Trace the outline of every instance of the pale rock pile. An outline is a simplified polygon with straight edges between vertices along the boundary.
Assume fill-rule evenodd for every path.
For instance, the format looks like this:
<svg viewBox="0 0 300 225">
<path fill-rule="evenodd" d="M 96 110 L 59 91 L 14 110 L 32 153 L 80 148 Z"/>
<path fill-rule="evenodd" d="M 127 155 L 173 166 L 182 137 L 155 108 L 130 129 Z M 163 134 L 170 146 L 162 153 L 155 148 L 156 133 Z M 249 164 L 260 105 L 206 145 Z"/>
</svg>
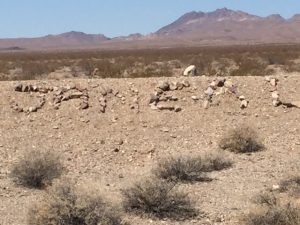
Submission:
<svg viewBox="0 0 300 225">
<path fill-rule="evenodd" d="M 209 108 L 212 101 L 214 95 L 217 96 L 227 93 L 234 94 L 240 101 L 240 108 L 243 109 L 247 108 L 249 103 L 249 102 L 244 96 L 240 95 L 239 94 L 237 90 L 237 86 L 232 83 L 232 81 L 228 80 L 224 79 L 226 78 L 220 78 L 222 79 L 217 79 L 212 81 L 209 85 L 207 89 L 204 91 L 204 95 L 203 108 L 207 109 Z"/>
<path fill-rule="evenodd" d="M 52 104 L 54 108 L 55 109 L 59 109 L 62 102 L 67 101 L 74 99 L 80 99 L 82 100 L 80 104 L 79 109 L 83 109 L 82 110 L 89 108 L 89 97 L 87 89 L 83 88 L 77 86 L 72 84 L 72 85 L 65 86 L 60 88 L 58 87 L 54 87 L 53 90 Z"/>
<path fill-rule="evenodd" d="M 177 96 L 171 94 L 171 91 L 182 90 L 183 88 L 187 88 L 190 87 L 190 83 L 186 80 L 182 82 L 174 82 L 170 83 L 165 81 L 159 84 L 154 93 L 151 94 L 149 102 L 151 109 L 157 110 L 166 110 L 178 112 L 182 110 L 178 105 L 172 104 L 166 104 L 172 102 L 177 102 L 179 97 L 175 97 Z"/>
<path fill-rule="evenodd" d="M 136 88 L 135 88 L 133 83 L 130 83 L 130 89 L 129 87 L 130 94 L 132 98 L 132 103 L 130 105 L 130 109 L 134 111 L 135 113 L 139 113 L 140 112 L 140 108 L 139 101 L 140 103 L 139 90 Z"/>
</svg>

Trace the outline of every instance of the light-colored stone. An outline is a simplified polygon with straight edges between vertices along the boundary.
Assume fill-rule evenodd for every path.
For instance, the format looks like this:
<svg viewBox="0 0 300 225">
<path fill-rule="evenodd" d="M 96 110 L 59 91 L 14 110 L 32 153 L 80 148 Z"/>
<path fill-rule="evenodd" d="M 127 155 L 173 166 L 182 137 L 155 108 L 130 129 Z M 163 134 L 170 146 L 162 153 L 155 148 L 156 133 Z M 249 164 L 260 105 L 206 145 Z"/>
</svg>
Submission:
<svg viewBox="0 0 300 225">
<path fill-rule="evenodd" d="M 277 91 L 273 91 L 275 92 L 272 92 L 272 98 L 275 99 L 279 99 L 279 95 Z"/>
<path fill-rule="evenodd" d="M 206 109 L 208 109 L 210 105 L 209 101 L 208 100 L 204 100 L 203 104 L 203 108 Z"/>
<path fill-rule="evenodd" d="M 168 82 L 164 82 L 159 85 L 159 89 L 161 89 L 163 91 L 169 91 L 170 90 L 170 86 Z"/>
<path fill-rule="evenodd" d="M 276 85 L 277 87 L 277 84 L 278 80 L 276 78 L 272 78 L 270 81 L 270 84 L 275 87 Z"/>
<path fill-rule="evenodd" d="M 239 95 L 239 100 L 242 101 L 246 99 L 245 96 L 241 95 L 240 97 Z"/>
<path fill-rule="evenodd" d="M 208 87 L 205 91 L 204 93 L 210 97 L 214 94 L 214 90 L 210 87 Z"/>
<path fill-rule="evenodd" d="M 273 106 L 276 107 L 280 106 L 282 103 L 280 100 L 276 99 L 275 98 L 272 102 Z"/>
<path fill-rule="evenodd" d="M 242 100 L 240 106 L 241 109 L 244 109 L 248 107 L 248 101 L 246 100 Z"/>
<path fill-rule="evenodd" d="M 186 76 L 196 76 L 197 72 L 196 67 L 195 65 L 191 65 L 189 66 L 184 70 L 183 75 Z"/>
</svg>

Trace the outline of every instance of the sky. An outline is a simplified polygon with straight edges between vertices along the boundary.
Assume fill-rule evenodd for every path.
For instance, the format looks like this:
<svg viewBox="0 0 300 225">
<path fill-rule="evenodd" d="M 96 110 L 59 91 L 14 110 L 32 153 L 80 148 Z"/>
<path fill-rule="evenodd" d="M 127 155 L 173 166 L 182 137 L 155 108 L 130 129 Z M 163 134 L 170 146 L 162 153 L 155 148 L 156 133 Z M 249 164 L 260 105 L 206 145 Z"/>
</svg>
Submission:
<svg viewBox="0 0 300 225">
<path fill-rule="evenodd" d="M 253 14 L 261 16 L 267 16 L 271 14 L 281 14 L 284 18 L 289 18 L 293 15 L 300 12 L 300 0 L 0 0 L 0 38 L 31 37 L 37 37 L 49 34 L 57 34 L 70 31 L 80 31 L 93 34 L 104 34 L 109 37 L 113 37 L 137 33 L 147 34 L 153 32 L 177 19 L 185 13 L 192 11 L 199 11 L 208 12 L 224 7 L 235 10 L 241 10 Z"/>
</svg>

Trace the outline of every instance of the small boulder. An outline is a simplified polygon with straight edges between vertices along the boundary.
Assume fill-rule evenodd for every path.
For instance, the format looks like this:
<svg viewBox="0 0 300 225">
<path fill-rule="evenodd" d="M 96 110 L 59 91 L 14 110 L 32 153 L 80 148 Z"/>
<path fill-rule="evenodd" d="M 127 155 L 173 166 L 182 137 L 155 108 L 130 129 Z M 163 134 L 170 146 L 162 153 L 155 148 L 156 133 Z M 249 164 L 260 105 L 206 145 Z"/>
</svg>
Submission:
<svg viewBox="0 0 300 225">
<path fill-rule="evenodd" d="M 23 86 L 21 83 L 19 83 L 15 85 L 14 90 L 17 92 L 22 92 Z"/>
<path fill-rule="evenodd" d="M 248 107 L 248 101 L 246 100 L 242 100 L 240 106 L 241 109 L 244 109 Z"/>
<path fill-rule="evenodd" d="M 168 82 L 164 82 L 159 85 L 159 89 L 161 89 L 163 91 L 169 91 L 170 90 L 170 86 Z"/>
<path fill-rule="evenodd" d="M 214 94 L 214 89 L 213 91 L 212 87 L 209 86 L 205 91 L 204 93 L 210 97 Z"/>
<path fill-rule="evenodd" d="M 279 93 L 277 91 L 273 91 L 275 92 L 272 92 L 272 98 L 275 99 L 279 99 Z"/>
<path fill-rule="evenodd" d="M 208 100 L 204 100 L 203 103 L 203 107 L 204 109 L 208 109 L 210 105 L 209 101 Z"/>
<path fill-rule="evenodd" d="M 186 80 L 185 79 L 182 83 L 184 87 L 190 87 L 190 85 L 189 81 Z"/>
<path fill-rule="evenodd" d="M 277 86 L 278 80 L 279 79 L 273 78 L 271 79 L 270 80 L 270 84 L 275 87 Z"/>
<path fill-rule="evenodd" d="M 238 97 L 240 101 L 241 101 L 245 100 L 245 96 L 242 95 Z"/>
<path fill-rule="evenodd" d="M 195 65 L 191 65 L 189 66 L 184 70 L 183 75 L 186 76 L 196 76 L 197 72 L 196 67 Z"/>
<path fill-rule="evenodd" d="M 273 106 L 276 107 L 280 106 L 282 103 L 279 99 L 274 99 L 272 102 Z"/>
<path fill-rule="evenodd" d="M 159 96 L 158 96 L 155 94 L 151 94 L 150 97 L 149 104 L 155 103 L 159 101 Z"/>
</svg>

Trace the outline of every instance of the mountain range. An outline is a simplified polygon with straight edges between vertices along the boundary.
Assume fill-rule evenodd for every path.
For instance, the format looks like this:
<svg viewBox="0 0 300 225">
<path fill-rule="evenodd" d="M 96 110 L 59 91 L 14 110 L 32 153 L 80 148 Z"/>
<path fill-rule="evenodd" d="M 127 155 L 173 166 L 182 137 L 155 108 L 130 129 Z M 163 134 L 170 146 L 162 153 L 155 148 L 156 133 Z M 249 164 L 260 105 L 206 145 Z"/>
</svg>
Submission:
<svg viewBox="0 0 300 225">
<path fill-rule="evenodd" d="M 231 10 L 226 8 L 222 8 L 215 11 L 206 13 L 193 11 L 185 14 L 172 23 L 151 34 L 143 35 L 139 33 L 121 37 L 109 38 L 102 34 L 88 34 L 73 31 L 57 35 L 48 35 L 43 37 L 33 38 L 0 39 L 0 49 L 5 49 L 9 48 L 16 49 L 38 49 L 61 48 L 137 48 L 153 47 L 188 46 L 213 45 L 240 44 L 275 43 L 300 43 L 300 14 L 297 14 L 287 20 L 278 14 L 263 17 L 249 14 L 245 12 Z"/>
</svg>

